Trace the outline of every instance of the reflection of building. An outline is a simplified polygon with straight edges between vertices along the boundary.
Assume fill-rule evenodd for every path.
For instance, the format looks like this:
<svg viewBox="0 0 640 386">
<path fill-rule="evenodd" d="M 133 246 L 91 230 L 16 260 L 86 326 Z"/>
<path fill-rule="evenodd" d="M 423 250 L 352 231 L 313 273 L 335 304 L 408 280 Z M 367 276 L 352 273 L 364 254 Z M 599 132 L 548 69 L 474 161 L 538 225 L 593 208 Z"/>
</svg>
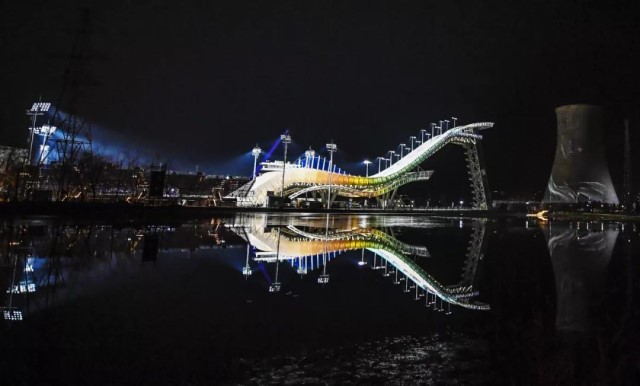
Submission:
<svg viewBox="0 0 640 386">
<path fill-rule="evenodd" d="M 618 198 L 614 189 L 606 162 L 602 137 L 602 112 L 600 107 L 580 104 L 563 106 L 556 108 L 557 122 L 557 142 L 554 163 L 543 201 L 547 203 L 559 202 L 564 203 L 572 203 L 588 201 L 596 201 L 612 204 L 618 204 Z"/>
<path fill-rule="evenodd" d="M 323 221 L 305 221 L 306 226 L 300 227 L 295 225 L 281 226 L 270 226 L 265 215 L 248 216 L 241 222 L 235 225 L 236 232 L 256 249 L 254 260 L 279 264 L 286 261 L 296 268 L 297 272 L 303 274 L 316 269 L 323 269 L 317 281 L 322 284 L 329 283 L 329 277 L 326 273 L 326 264 L 338 255 L 347 251 L 362 251 L 362 265 L 369 265 L 364 261 L 365 251 L 372 257 L 371 267 L 385 269 L 386 276 L 394 274 L 396 283 L 405 282 L 405 290 L 415 289 L 417 300 L 424 295 L 428 305 L 433 304 L 435 309 L 440 305 L 440 311 L 444 303 L 474 310 L 488 310 L 490 306 L 473 299 L 479 294 L 472 284 L 476 265 L 483 252 L 484 223 L 480 221 L 470 244 L 467 262 L 464 268 L 464 278 L 459 284 L 446 286 L 427 273 L 417 262 L 417 258 L 430 256 L 426 247 L 407 244 L 378 229 L 366 226 L 360 226 L 351 220 L 335 222 L 328 214 Z M 274 283 L 280 284 L 276 276 Z M 248 265 L 246 271 L 250 272 Z"/>
<path fill-rule="evenodd" d="M 545 229 L 547 240 L 555 277 L 557 302 L 556 328 L 563 330 L 581 331 L 589 329 L 591 306 L 595 297 L 605 281 L 607 269 L 619 231 L 615 228 L 605 227 L 602 223 L 597 226 L 587 223 L 582 224 L 554 223 Z"/>
</svg>

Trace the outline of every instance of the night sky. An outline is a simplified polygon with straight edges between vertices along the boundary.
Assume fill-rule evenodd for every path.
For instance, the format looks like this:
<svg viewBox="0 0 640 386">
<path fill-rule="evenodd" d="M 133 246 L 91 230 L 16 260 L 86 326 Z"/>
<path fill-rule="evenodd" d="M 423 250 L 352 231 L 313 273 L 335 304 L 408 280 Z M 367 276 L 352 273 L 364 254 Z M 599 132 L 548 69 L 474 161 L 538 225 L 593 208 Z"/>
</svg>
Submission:
<svg viewBox="0 0 640 386">
<path fill-rule="evenodd" d="M 64 112 L 74 109 L 104 136 L 181 169 L 199 169 L 211 173 L 251 174 L 251 158 L 247 153 L 258 141 L 265 149 L 287 128 L 294 141 L 290 154 L 298 155 L 309 146 L 319 149 L 332 138 L 338 145 L 337 164 L 352 172 L 365 173 L 358 161 L 375 158 L 438 120 L 456 116 L 460 123 L 495 121 L 495 128 L 485 132 L 484 148 L 491 187 L 512 196 L 543 191 L 552 165 L 555 146 L 555 106 L 573 103 L 601 104 L 605 109 L 605 141 L 614 184 L 622 186 L 622 119 L 632 119 L 632 146 L 637 149 L 640 120 L 640 1 L 561 1 L 498 2 L 492 1 L 361 2 L 261 1 L 197 2 L 106 1 L 87 2 L 92 29 L 82 53 L 89 58 L 79 69 L 87 74 L 77 87 L 68 87 L 60 107 Z M 28 121 L 23 112 L 39 97 L 57 103 L 73 40 L 83 16 L 77 2 L 35 1 L 3 1 L 0 13 L 0 86 L 0 144 L 26 147 Z M 431 189 L 455 190 L 467 180 L 461 149 L 450 147 L 424 165 L 435 170 Z M 76 95 L 76 107 L 64 105 Z"/>
</svg>

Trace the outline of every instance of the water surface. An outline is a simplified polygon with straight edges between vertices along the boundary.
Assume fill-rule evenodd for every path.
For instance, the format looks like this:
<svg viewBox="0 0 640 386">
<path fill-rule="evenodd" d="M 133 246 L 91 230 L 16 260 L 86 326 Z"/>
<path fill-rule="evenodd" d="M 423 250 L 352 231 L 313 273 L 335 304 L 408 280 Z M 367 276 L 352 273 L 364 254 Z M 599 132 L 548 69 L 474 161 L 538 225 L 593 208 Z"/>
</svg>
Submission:
<svg viewBox="0 0 640 386">
<path fill-rule="evenodd" d="M 112 384 L 116 383 L 207 384 L 217 383 L 272 384 L 434 383 L 439 384 L 633 384 L 639 380 L 639 295 L 638 230 L 635 225 L 609 222 L 582 223 L 446 218 L 415 216 L 241 214 L 231 217 L 181 223 L 121 224 L 77 223 L 53 219 L 28 219 L 3 222 L 0 284 L 3 288 L 2 355 L 0 371 L 10 384 Z"/>
</svg>

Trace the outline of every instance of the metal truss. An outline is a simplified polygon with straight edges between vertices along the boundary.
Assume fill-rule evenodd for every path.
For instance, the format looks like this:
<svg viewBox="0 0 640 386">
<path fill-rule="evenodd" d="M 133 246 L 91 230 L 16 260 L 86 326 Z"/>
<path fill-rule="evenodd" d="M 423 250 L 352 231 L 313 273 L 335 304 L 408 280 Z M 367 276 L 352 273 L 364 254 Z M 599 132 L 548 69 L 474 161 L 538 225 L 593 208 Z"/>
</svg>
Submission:
<svg viewBox="0 0 640 386">
<path fill-rule="evenodd" d="M 486 231 L 486 219 L 478 219 L 475 224 L 473 232 L 467 248 L 466 259 L 464 265 L 460 284 L 458 285 L 464 287 L 469 286 L 470 288 L 473 284 L 477 269 L 478 262 L 483 260 L 486 247 L 485 235 Z"/>
<path fill-rule="evenodd" d="M 482 210 L 487 210 L 489 206 L 488 199 L 488 182 L 486 172 L 481 162 L 478 152 L 478 141 L 473 141 L 473 143 L 468 143 L 463 145 L 465 152 L 465 158 L 466 158 L 473 199 L 473 207 Z"/>
</svg>

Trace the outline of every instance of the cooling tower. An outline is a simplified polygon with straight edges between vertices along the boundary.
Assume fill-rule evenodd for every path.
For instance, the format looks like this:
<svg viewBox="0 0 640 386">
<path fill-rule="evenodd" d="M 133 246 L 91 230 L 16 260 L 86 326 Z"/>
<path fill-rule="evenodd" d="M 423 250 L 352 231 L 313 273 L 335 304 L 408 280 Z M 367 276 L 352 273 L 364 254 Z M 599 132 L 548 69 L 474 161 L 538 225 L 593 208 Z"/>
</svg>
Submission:
<svg viewBox="0 0 640 386">
<path fill-rule="evenodd" d="M 618 204 L 618 198 L 612 184 L 605 157 L 602 134 L 602 111 L 600 107 L 591 105 L 578 104 L 563 106 L 556 108 L 557 122 L 557 143 L 554 162 L 551 174 L 544 197 L 543 203 L 559 202 L 564 203 L 572 203 L 588 201 L 596 201 L 613 204 Z"/>
</svg>

